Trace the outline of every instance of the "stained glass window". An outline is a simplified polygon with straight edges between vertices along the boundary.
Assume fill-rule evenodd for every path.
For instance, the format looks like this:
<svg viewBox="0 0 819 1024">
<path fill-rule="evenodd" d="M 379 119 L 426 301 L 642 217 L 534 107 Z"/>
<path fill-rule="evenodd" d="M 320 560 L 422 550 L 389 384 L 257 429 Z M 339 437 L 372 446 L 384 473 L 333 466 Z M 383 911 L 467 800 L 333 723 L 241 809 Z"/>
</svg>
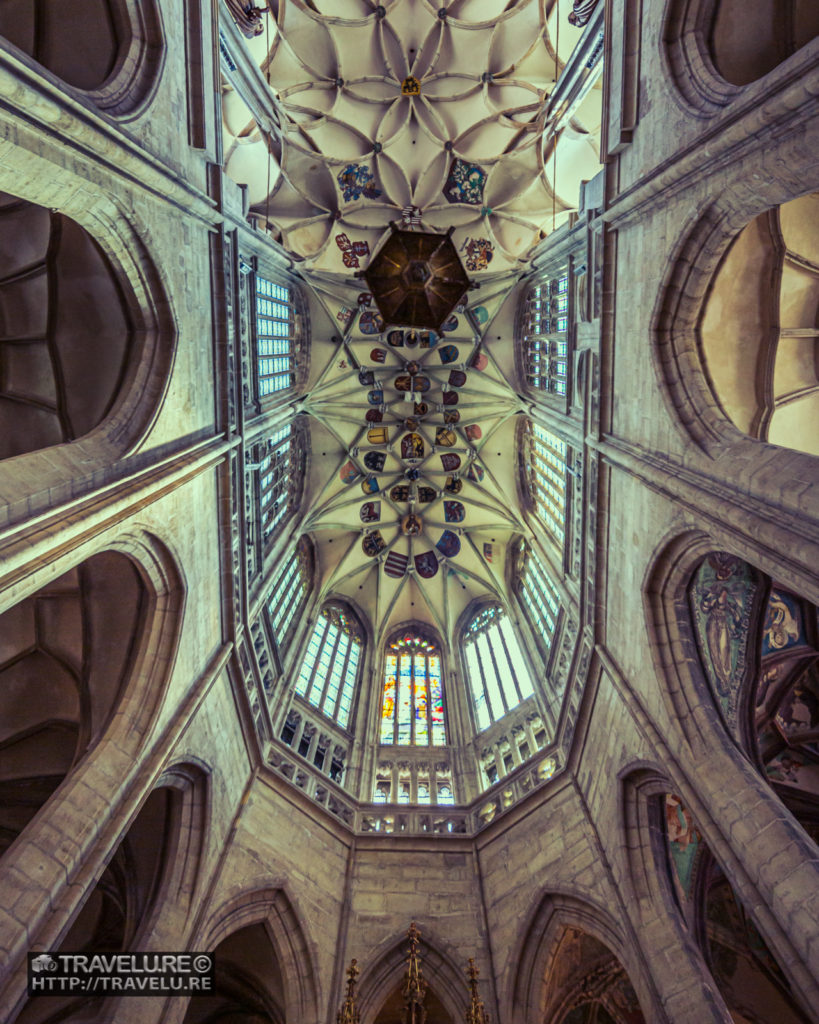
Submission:
<svg viewBox="0 0 819 1024">
<path fill-rule="evenodd" d="M 354 690 L 362 655 L 363 641 L 358 626 L 344 609 L 333 605 L 325 608 L 318 617 L 308 642 L 296 683 L 295 692 L 345 729 L 348 724 Z"/>
<path fill-rule="evenodd" d="M 555 631 L 560 605 L 557 588 L 534 550 L 522 543 L 522 549 L 525 558 L 524 567 L 520 577 L 519 593 L 536 637 L 543 640 L 547 648 L 551 644 Z"/>
<path fill-rule="evenodd" d="M 276 283 L 256 273 L 255 279 L 256 335 L 256 376 L 259 399 L 292 386 L 295 380 L 296 317 L 293 292 L 289 286 Z"/>
<path fill-rule="evenodd" d="M 482 609 L 473 619 L 464 632 L 463 647 L 478 729 L 483 731 L 535 692 L 531 676 L 514 630 L 500 605 L 491 605 Z"/>
<path fill-rule="evenodd" d="M 413 634 L 405 634 L 389 645 L 386 656 L 380 734 L 380 742 L 384 744 L 438 746 L 446 744 L 440 651 L 433 643 Z"/>
<path fill-rule="evenodd" d="M 539 390 L 565 395 L 567 386 L 569 298 L 569 279 L 566 269 L 530 288 L 525 297 L 522 324 L 522 336 L 525 370 L 528 383 Z"/>
<path fill-rule="evenodd" d="M 567 445 L 552 433 L 529 421 L 527 427 L 527 457 L 530 492 L 538 515 L 557 545 L 562 550 L 564 542 L 567 458 Z"/>
<path fill-rule="evenodd" d="M 310 543 L 303 539 L 289 558 L 283 562 L 277 573 L 267 600 L 268 616 L 273 635 L 278 647 L 283 647 L 289 635 L 291 628 L 297 620 L 297 613 L 303 610 L 308 594 L 311 572 Z"/>
</svg>

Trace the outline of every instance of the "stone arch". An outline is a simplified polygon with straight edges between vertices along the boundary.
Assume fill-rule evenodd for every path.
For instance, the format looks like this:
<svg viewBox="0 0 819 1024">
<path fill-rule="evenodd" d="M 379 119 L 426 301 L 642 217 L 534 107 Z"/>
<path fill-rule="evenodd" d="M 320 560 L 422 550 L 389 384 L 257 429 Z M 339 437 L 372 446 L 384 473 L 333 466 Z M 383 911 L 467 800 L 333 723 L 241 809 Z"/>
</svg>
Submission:
<svg viewBox="0 0 819 1024">
<path fill-rule="evenodd" d="M 664 61 L 677 95 L 688 111 L 700 117 L 712 117 L 737 98 L 746 86 L 766 75 L 807 45 L 819 32 L 819 19 L 810 6 L 789 2 L 783 5 L 775 0 L 765 0 L 750 7 L 739 0 L 670 0 L 665 11 L 662 36 Z"/>
<path fill-rule="evenodd" d="M 459 954 L 428 925 L 421 923 L 421 929 L 419 960 L 423 976 L 428 985 L 427 1005 L 432 992 L 437 1000 L 436 1011 L 446 1013 L 454 1024 L 463 1020 L 469 1005 L 465 964 L 458 969 Z M 398 937 L 392 936 L 380 943 L 369 958 L 370 966 L 363 971 L 358 988 L 358 1001 L 362 1024 L 375 1024 L 381 1012 L 400 987 L 406 970 L 408 941 L 404 935 Z"/>
<path fill-rule="evenodd" d="M 319 978 L 316 968 L 317 960 L 317 948 L 302 923 L 303 916 L 288 894 L 285 885 L 275 882 L 257 887 L 244 887 L 227 898 L 207 919 L 197 940 L 198 948 L 214 950 L 234 933 L 253 926 L 262 926 L 274 950 L 281 975 L 284 995 L 283 1020 L 319 1024 L 321 1017 L 321 996 Z"/>
<path fill-rule="evenodd" d="M 522 1024 L 534 1020 L 543 1020 L 545 1024 L 559 1024 L 571 1009 L 571 991 L 549 1004 L 547 997 L 548 983 L 567 935 L 577 934 L 586 936 L 604 950 L 612 962 L 604 964 L 603 990 L 609 984 L 620 988 L 624 980 L 629 990 L 624 989 L 629 999 L 637 1000 L 624 964 L 631 966 L 632 962 L 621 928 L 606 910 L 585 898 L 559 892 L 545 894 L 530 913 L 511 957 L 507 992 L 502 998 L 501 1017 L 513 1024 Z M 636 1003 L 637 1019 L 660 1021 L 666 1019 L 648 983 L 640 976 L 636 979 L 642 998 Z M 641 1008 L 648 1004 L 650 999 L 652 1013 L 646 1017 Z"/>
<path fill-rule="evenodd" d="M 660 387 L 673 419 L 683 434 L 713 458 L 728 454 L 752 463 L 752 477 L 763 479 L 770 493 L 772 477 L 783 486 L 794 474 L 811 473 L 812 462 L 803 450 L 783 449 L 766 441 L 767 429 L 755 436 L 739 428 L 730 416 L 730 392 L 719 390 L 710 371 L 703 341 L 703 325 L 713 333 L 707 317 L 720 267 L 735 240 L 761 210 L 790 201 L 791 195 L 782 195 L 783 185 L 775 182 L 765 187 L 766 197 L 731 207 L 721 201 L 700 211 L 674 252 L 651 321 L 654 361 Z M 772 384 L 772 370 L 766 367 L 744 366 L 737 355 L 737 373 Z M 795 373 L 802 358 L 801 350 L 794 349 L 782 368 Z M 759 349 L 762 362 L 772 350 L 770 345 Z M 765 416 L 756 419 L 765 427 Z M 791 368 L 791 354 L 796 361 Z"/>
<path fill-rule="evenodd" d="M 100 110 L 118 118 L 133 118 L 143 111 L 154 95 L 164 66 L 165 44 L 160 8 L 156 0 L 74 0 L 68 12 L 64 4 L 50 0 L 29 0 L 29 2 L 5 3 L 0 10 L 0 34 L 33 61 L 85 96 Z"/>
<path fill-rule="evenodd" d="M 5 407 L 11 404 L 17 418 L 6 433 L 0 480 L 14 499 L 8 507 L 11 522 L 63 497 L 74 497 L 91 486 L 90 478 L 123 456 L 134 453 L 156 419 L 170 377 L 175 351 L 175 326 L 160 277 L 142 242 L 140 224 L 129 222 L 113 200 L 97 197 L 91 202 L 77 179 L 67 179 L 58 173 L 46 182 L 30 172 L 13 195 L 1 193 L 0 219 L 9 222 L 4 236 L 0 320 L 0 353 Z M 105 386 L 97 389 L 97 378 L 89 377 L 88 358 L 97 361 L 98 333 L 117 357 L 104 353 Z M 18 425 L 20 411 L 37 420 L 39 434 L 32 443 L 33 424 Z M 94 335 L 91 351 L 87 340 Z"/>
</svg>

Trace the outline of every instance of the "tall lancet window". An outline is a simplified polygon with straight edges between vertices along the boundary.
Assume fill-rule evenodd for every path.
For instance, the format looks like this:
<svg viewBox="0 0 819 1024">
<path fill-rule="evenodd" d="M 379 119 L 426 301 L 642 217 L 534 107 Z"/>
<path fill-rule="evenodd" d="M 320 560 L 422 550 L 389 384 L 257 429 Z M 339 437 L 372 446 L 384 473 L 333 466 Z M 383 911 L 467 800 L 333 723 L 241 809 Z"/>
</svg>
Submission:
<svg viewBox="0 0 819 1024">
<path fill-rule="evenodd" d="M 523 353 L 527 382 L 536 389 L 562 395 L 566 395 L 567 381 L 569 296 L 568 273 L 563 270 L 554 276 L 547 278 L 530 288 L 525 297 L 522 324 Z"/>
<path fill-rule="evenodd" d="M 549 573 L 532 547 L 522 542 L 520 548 L 523 564 L 519 579 L 518 593 L 536 638 L 543 646 L 545 651 L 548 651 L 555 633 L 560 606 L 559 593 Z"/>
<path fill-rule="evenodd" d="M 294 294 L 289 286 L 277 283 L 256 274 L 255 280 L 256 328 L 256 379 L 259 399 L 290 387 L 295 381 L 295 363 L 297 332 Z"/>
<path fill-rule="evenodd" d="M 509 619 L 498 604 L 482 608 L 463 631 L 463 647 L 478 729 L 484 730 L 534 693 L 534 685 L 517 637 Z"/>
<path fill-rule="evenodd" d="M 381 744 L 429 746 L 441 746 L 446 744 L 441 663 L 440 652 L 435 644 L 415 633 L 405 633 L 388 645 L 386 654 L 380 737 Z"/>
<path fill-rule="evenodd" d="M 526 457 L 530 495 L 537 514 L 558 547 L 562 551 L 565 538 L 567 449 L 565 441 L 529 420 L 526 430 Z"/>
<path fill-rule="evenodd" d="M 303 537 L 289 557 L 282 562 L 275 577 L 267 602 L 269 622 L 277 648 L 282 649 L 295 628 L 299 614 L 305 607 L 313 570 L 312 546 L 307 538 Z"/>
<path fill-rule="evenodd" d="M 328 604 L 319 615 L 309 639 L 296 683 L 296 693 L 344 728 L 348 725 L 355 687 L 363 654 L 363 635 L 358 623 L 342 606 Z"/>
</svg>

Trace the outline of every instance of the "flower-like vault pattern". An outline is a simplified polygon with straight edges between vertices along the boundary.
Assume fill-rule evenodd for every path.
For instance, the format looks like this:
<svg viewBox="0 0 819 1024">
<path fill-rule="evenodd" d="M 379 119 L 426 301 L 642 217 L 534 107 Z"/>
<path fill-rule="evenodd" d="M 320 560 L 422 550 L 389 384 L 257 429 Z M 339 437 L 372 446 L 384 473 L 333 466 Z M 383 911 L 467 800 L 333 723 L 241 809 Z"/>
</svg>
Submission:
<svg viewBox="0 0 819 1024">
<path fill-rule="evenodd" d="M 395 0 L 381 4 L 360 0 L 278 0 L 266 21 L 266 33 L 251 44 L 272 91 L 279 124 L 269 132 L 233 127 L 235 143 L 227 161 L 229 173 L 243 167 L 241 147 L 264 139 L 271 165 L 257 172 L 250 196 L 253 211 L 265 218 L 287 249 L 319 270 L 343 273 L 348 267 L 333 240 L 340 231 L 376 251 L 390 223 L 412 208 L 419 228 L 429 231 L 453 229 L 456 248 L 471 246 L 473 273 L 519 270 L 533 246 L 576 206 L 579 181 L 597 173 L 599 156 L 594 132 L 599 125 L 599 89 L 554 140 L 544 141 L 545 101 L 580 32 L 563 20 L 557 33 L 555 0 Z M 559 54 L 551 36 L 561 41 Z"/>
</svg>

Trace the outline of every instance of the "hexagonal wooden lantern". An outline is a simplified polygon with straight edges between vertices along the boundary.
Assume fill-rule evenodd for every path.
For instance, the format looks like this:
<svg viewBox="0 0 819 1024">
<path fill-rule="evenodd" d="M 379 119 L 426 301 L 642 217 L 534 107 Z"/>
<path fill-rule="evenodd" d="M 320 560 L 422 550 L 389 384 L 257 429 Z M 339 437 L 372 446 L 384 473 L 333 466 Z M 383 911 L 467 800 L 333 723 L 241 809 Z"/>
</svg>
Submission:
<svg viewBox="0 0 819 1024">
<path fill-rule="evenodd" d="M 361 275 L 365 280 L 383 318 L 389 324 L 438 330 L 470 287 L 470 282 L 449 234 L 400 230 L 393 227 L 393 233 L 371 260 L 369 266 Z"/>
</svg>

